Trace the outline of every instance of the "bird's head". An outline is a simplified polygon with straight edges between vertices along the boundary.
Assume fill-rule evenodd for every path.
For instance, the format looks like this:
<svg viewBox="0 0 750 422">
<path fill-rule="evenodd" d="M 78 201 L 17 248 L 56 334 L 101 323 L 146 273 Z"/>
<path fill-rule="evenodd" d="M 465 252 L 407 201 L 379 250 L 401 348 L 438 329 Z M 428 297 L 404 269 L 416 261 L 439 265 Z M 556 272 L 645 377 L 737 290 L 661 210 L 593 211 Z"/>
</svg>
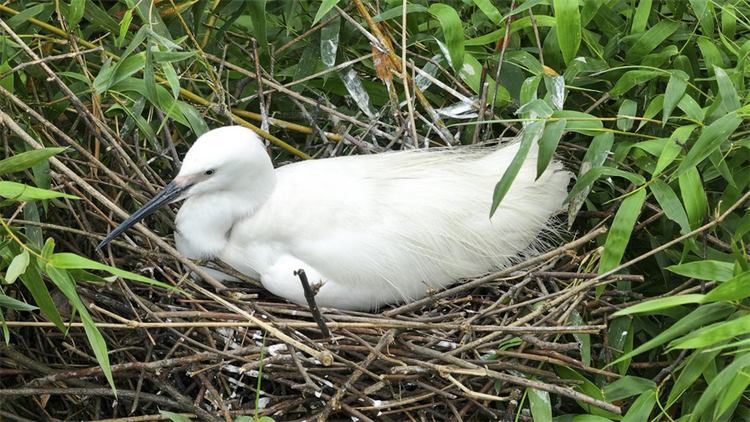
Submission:
<svg viewBox="0 0 750 422">
<path fill-rule="evenodd" d="M 200 137 L 188 151 L 177 177 L 162 190 L 110 233 L 96 248 L 99 249 L 123 232 L 167 204 L 186 199 L 190 197 L 210 193 L 241 191 L 273 170 L 272 164 L 259 137 L 249 129 L 239 126 L 230 126 L 211 130 Z"/>
</svg>

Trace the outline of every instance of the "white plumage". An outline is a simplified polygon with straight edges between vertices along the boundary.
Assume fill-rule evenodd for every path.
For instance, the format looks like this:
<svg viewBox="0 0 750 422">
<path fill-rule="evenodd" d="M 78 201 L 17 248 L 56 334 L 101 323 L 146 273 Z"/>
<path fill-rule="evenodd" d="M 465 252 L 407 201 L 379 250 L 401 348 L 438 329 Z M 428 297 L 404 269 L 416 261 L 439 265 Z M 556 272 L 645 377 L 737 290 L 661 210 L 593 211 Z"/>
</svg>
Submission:
<svg viewBox="0 0 750 422">
<path fill-rule="evenodd" d="M 436 151 L 413 151 L 300 162 L 274 169 L 260 139 L 250 130 L 235 126 L 215 129 L 200 137 L 189 151 L 177 178 L 162 192 L 113 232 L 104 243 L 165 203 L 187 198 L 177 216 L 177 250 L 191 258 L 219 258 L 244 274 L 259 279 L 270 292 L 298 303 L 305 303 L 302 286 L 294 271 L 304 268 L 311 282 L 324 281 L 315 299 L 320 306 L 347 309 L 372 310 L 389 303 L 412 301 L 425 296 L 429 288 L 442 288 L 461 278 L 477 276 L 507 265 L 516 256 L 533 248 L 552 215 L 562 206 L 570 176 L 554 161 L 536 182 L 536 155 L 532 151 L 491 221 L 488 217 L 494 188 L 517 151 L 518 143 L 494 150 L 473 148 Z"/>
</svg>

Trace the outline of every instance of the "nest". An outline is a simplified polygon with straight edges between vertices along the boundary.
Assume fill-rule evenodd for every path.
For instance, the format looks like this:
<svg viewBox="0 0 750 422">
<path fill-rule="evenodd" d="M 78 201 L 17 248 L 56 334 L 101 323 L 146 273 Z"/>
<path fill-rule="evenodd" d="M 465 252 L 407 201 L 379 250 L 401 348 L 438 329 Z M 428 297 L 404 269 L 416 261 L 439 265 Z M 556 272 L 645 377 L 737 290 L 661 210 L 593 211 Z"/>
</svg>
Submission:
<svg viewBox="0 0 750 422">
<path fill-rule="evenodd" d="M 586 365 L 586 355 L 596 354 L 611 363 L 618 348 L 610 346 L 606 333 L 608 317 L 622 299 L 640 299 L 636 293 L 607 291 L 598 299 L 594 287 L 618 280 L 642 281 L 642 277 L 621 275 L 606 278 L 579 271 L 598 251 L 589 242 L 604 231 L 596 229 L 565 245 L 481 279 L 467 280 L 415 303 L 381 309 L 377 314 L 322 309 L 319 313 L 274 297 L 252 283 L 240 282 L 210 285 L 192 280 L 176 257 L 117 242 L 123 255 L 111 263 L 173 283 L 191 296 L 148 285 L 119 281 L 105 285 L 82 284 L 77 287 L 106 339 L 117 392 L 115 398 L 93 356 L 80 323 L 73 323 L 67 336 L 35 313 L 7 314 L 14 345 L 2 347 L 2 414 L 14 420 L 33 420 L 43 414 L 52 419 L 125 421 L 161 420 L 160 409 L 179 413 L 194 420 L 223 421 L 246 415 L 268 416 L 276 420 L 513 420 L 532 420 L 529 411 L 518 411 L 529 391 L 553 401 L 558 412 L 576 406 L 574 402 L 621 414 L 619 407 L 580 392 L 583 381 L 563 376 L 555 369 L 569 367 L 613 380 L 621 374 Z M 58 242 L 76 250 L 84 233 L 69 229 L 52 232 Z M 37 390 L 38 395 L 23 403 L 8 400 L 15 392 Z M 92 244 L 102 236 L 87 234 Z"/>
</svg>

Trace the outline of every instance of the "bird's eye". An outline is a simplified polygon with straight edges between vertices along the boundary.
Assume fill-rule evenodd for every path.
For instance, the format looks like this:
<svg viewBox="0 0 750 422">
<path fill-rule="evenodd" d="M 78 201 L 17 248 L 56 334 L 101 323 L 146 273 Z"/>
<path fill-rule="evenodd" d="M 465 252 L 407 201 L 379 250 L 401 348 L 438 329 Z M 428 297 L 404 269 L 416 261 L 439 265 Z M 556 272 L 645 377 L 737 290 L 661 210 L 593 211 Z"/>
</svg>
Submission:
<svg viewBox="0 0 750 422">
<path fill-rule="evenodd" d="M 214 169 L 210 169 L 204 172 L 205 175 L 210 176 L 214 174 L 215 172 L 215 170 Z"/>
</svg>

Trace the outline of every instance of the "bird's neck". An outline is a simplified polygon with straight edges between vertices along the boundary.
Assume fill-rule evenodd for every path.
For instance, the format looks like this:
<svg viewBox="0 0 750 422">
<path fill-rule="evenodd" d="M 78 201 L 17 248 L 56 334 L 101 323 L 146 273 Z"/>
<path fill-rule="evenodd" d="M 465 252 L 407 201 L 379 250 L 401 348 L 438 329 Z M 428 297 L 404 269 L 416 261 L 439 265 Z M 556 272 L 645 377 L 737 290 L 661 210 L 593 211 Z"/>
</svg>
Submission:
<svg viewBox="0 0 750 422">
<path fill-rule="evenodd" d="M 235 189 L 213 193 L 208 193 L 191 197 L 185 202 L 178 213 L 176 220 L 177 229 L 183 240 L 180 252 L 193 259 L 212 259 L 219 255 L 225 248 L 232 228 L 238 220 L 251 216 L 268 200 L 276 186 L 275 175 L 270 174 L 267 180 L 262 181 L 257 179 L 244 183 Z"/>
</svg>

